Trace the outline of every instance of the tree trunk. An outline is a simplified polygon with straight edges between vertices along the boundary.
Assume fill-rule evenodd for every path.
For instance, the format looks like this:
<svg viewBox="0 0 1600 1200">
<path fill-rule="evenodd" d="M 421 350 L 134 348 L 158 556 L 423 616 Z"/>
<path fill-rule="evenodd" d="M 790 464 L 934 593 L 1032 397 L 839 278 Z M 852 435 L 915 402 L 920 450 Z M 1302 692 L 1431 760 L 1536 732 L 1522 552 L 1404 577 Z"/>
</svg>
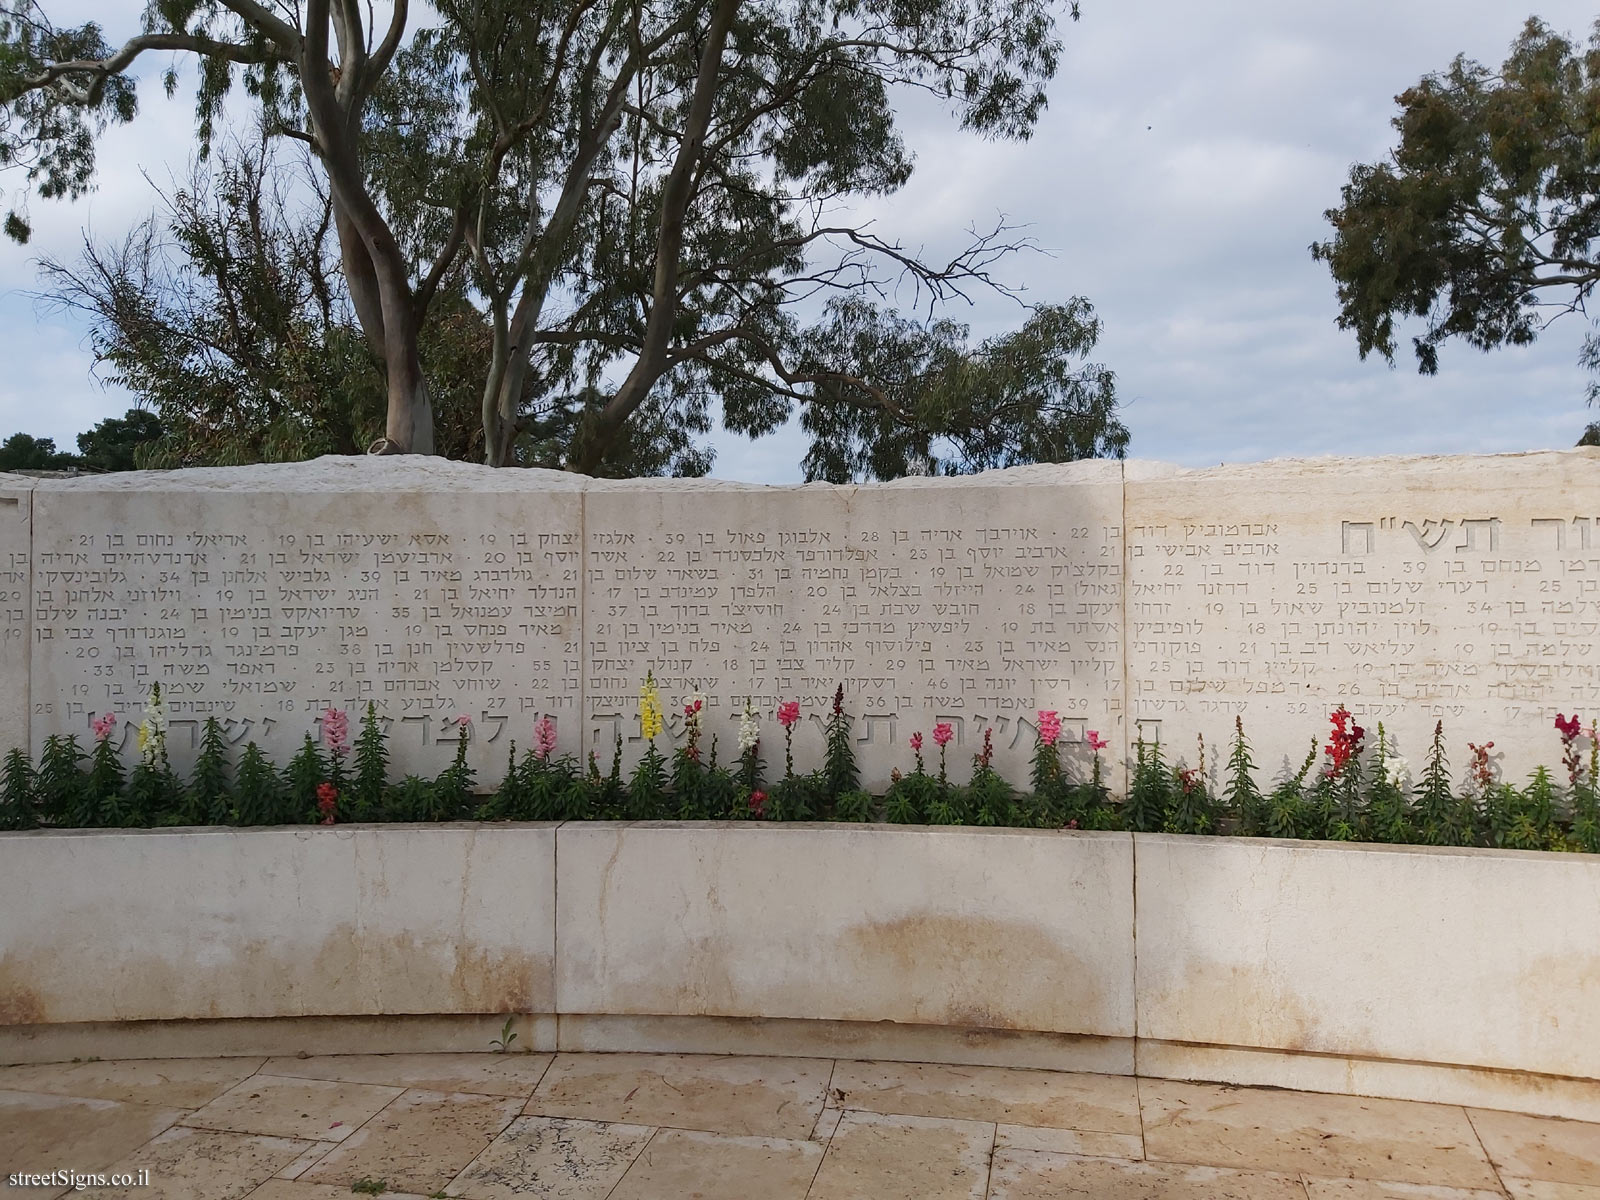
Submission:
<svg viewBox="0 0 1600 1200">
<path fill-rule="evenodd" d="M 409 453 L 431 455 L 435 453 L 434 431 L 430 395 L 420 359 L 416 351 L 416 337 L 412 336 L 406 352 L 396 355 L 392 341 L 387 377 L 387 416 L 385 438 L 371 449 L 379 453 Z"/>
</svg>

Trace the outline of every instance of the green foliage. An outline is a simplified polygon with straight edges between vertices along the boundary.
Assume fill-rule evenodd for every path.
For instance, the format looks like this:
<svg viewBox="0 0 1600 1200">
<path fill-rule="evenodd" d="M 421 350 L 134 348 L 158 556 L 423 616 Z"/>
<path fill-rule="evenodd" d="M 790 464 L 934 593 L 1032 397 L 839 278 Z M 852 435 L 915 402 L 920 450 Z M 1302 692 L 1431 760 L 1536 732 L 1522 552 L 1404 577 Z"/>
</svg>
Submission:
<svg viewBox="0 0 1600 1200">
<path fill-rule="evenodd" d="M 391 788 L 386 798 L 385 810 L 390 820 L 412 823 L 434 822 L 446 819 L 434 782 L 410 773 Z"/>
<path fill-rule="evenodd" d="M 1174 784 L 1173 777 L 1163 758 L 1160 742 L 1146 743 L 1141 737 L 1136 742 L 1135 769 L 1122 815 L 1126 829 L 1137 832 L 1153 832 L 1161 829 L 1167 813 L 1174 805 Z"/>
<path fill-rule="evenodd" d="M 36 792 L 39 814 L 45 824 L 60 826 L 84 824 L 85 806 L 83 799 L 86 784 L 80 769 L 84 753 L 75 736 L 50 735 L 46 739 L 36 777 Z M 94 805 L 88 806 L 91 814 Z"/>
<path fill-rule="evenodd" d="M 937 780 L 919 769 L 907 775 L 894 779 L 885 799 L 885 815 L 889 822 L 903 824 L 915 824 L 927 821 L 933 804 L 939 798 L 941 789 Z"/>
<path fill-rule="evenodd" d="M 236 770 L 235 793 L 239 824 L 248 826 L 286 824 L 286 798 L 283 777 L 266 758 L 254 742 L 249 742 Z"/>
<path fill-rule="evenodd" d="M 194 824 L 227 824 L 233 815 L 234 800 L 228 782 L 228 752 L 221 728 L 215 717 L 209 717 L 204 725 L 200 748 L 187 793 L 185 819 Z"/>
<path fill-rule="evenodd" d="M 1442 722 L 1436 724 L 1424 769 L 1421 790 L 1416 802 L 1415 821 L 1422 842 L 1434 845 L 1459 844 L 1471 831 L 1471 822 L 1466 819 L 1465 806 L 1454 797 L 1448 769 Z"/>
<path fill-rule="evenodd" d="M 286 824 L 319 820 L 317 788 L 328 779 L 328 768 L 322 752 L 308 732 L 299 750 L 291 760 L 284 773 L 284 782 L 288 807 Z"/>
<path fill-rule="evenodd" d="M 1294 838 L 1307 836 L 1306 831 L 1311 822 L 1310 807 L 1305 800 L 1306 781 L 1316 764 L 1320 749 L 1317 740 L 1313 738 L 1307 756 L 1296 774 L 1282 781 L 1268 797 L 1263 832 L 1268 836 L 1278 838 Z"/>
<path fill-rule="evenodd" d="M 708 819 L 713 811 L 713 799 L 708 783 L 708 772 L 700 760 L 698 747 L 684 746 L 676 747 L 673 754 L 670 786 L 678 818 L 685 820 Z"/>
<path fill-rule="evenodd" d="M 1243 730 L 1242 717 L 1236 715 L 1234 742 L 1230 753 L 1228 781 L 1224 793 L 1224 804 L 1238 822 L 1238 832 L 1244 836 L 1256 836 L 1264 831 L 1266 820 L 1266 801 L 1254 778 L 1255 766 L 1249 745 Z"/>
<path fill-rule="evenodd" d="M 36 438 L 28 434 L 19 432 L 8 436 L 0 446 L 0 471 L 12 472 L 65 470 L 78 464 L 73 455 L 58 451 L 52 438 Z"/>
<path fill-rule="evenodd" d="M 1399 321 L 1418 317 L 1426 326 L 1412 341 L 1420 371 L 1437 372 L 1440 346 L 1454 337 L 1482 350 L 1532 343 L 1554 314 L 1582 308 L 1600 261 L 1593 250 L 1600 236 L 1600 189 L 1596 188 L 1600 109 L 1592 102 L 1600 81 L 1600 34 L 1585 51 L 1530 18 L 1498 71 L 1459 56 L 1446 70 L 1425 77 L 1398 97 L 1398 145 L 1384 161 L 1353 166 L 1339 206 L 1326 214 L 1336 233 L 1332 241 L 1312 245 L 1313 256 L 1327 263 L 1339 290 L 1339 327 L 1353 331 L 1362 357 L 1376 351 L 1393 363 Z M 1600 366 L 1600 336 L 1590 330 L 1579 359 L 1591 371 Z"/>
<path fill-rule="evenodd" d="M 837 687 L 832 708 L 825 725 L 825 765 L 823 771 L 828 798 L 835 801 L 859 786 L 859 775 L 851 733 L 851 721 L 843 706 L 843 684 Z"/>
<path fill-rule="evenodd" d="M 472 810 L 472 793 L 476 771 L 467 763 L 468 726 L 464 721 L 458 725 L 455 753 L 451 764 L 444 769 L 433 783 L 431 790 L 431 802 L 427 816 L 418 819 L 434 821 L 458 820 Z"/>
<path fill-rule="evenodd" d="M 770 786 L 766 809 L 769 819 L 780 821 L 808 821 L 818 819 L 828 797 L 826 776 L 822 771 L 801 775 L 792 774 Z"/>
<path fill-rule="evenodd" d="M 499 787 L 490 799 L 477 808 L 476 819 L 484 821 L 510 820 L 523 821 L 532 819 L 532 800 L 527 776 L 533 771 L 530 761 L 534 757 L 531 751 L 527 752 L 522 765 L 517 764 L 516 744 L 513 740 L 509 745 L 506 769 Z"/>
<path fill-rule="evenodd" d="M 626 797 L 626 811 L 629 820 L 657 820 L 666 814 L 666 777 L 665 764 L 653 741 L 647 741 L 645 751 L 630 777 Z"/>
<path fill-rule="evenodd" d="M 389 755 L 382 725 L 373 702 L 369 701 L 361 722 L 361 728 L 354 745 L 355 774 L 350 793 L 351 816 L 356 820 L 373 819 L 382 807 L 388 786 Z"/>
<path fill-rule="evenodd" d="M 985 728 L 983 749 L 974 756 L 972 777 L 965 791 L 964 810 L 974 824 L 984 826 L 1014 825 L 1016 817 L 1012 789 L 993 767 L 992 729 Z"/>
<path fill-rule="evenodd" d="M 0 776 L 0 829 L 9 830 L 33 829 L 39 825 L 39 815 L 35 790 L 36 776 L 29 756 L 21 749 L 13 749 L 6 756 Z"/>
<path fill-rule="evenodd" d="M 1166 833 L 1200 834 L 1212 832 L 1218 827 L 1215 806 L 1208 787 L 1200 771 L 1196 768 L 1185 770 L 1174 769 L 1169 794 L 1169 806 L 1163 813 L 1161 827 Z"/>
<path fill-rule="evenodd" d="M 659 753 L 641 763 L 630 785 L 622 781 L 619 736 L 610 774 L 602 775 L 593 752 L 582 775 L 572 758 L 508 751 L 506 772 L 495 795 L 473 807 L 474 773 L 467 763 L 468 729 L 461 725 L 452 763 L 433 781 L 412 774 L 385 792 L 370 819 L 437 823 L 474 813 L 479 820 L 563 820 L 644 818 L 870 821 L 878 817 L 901 824 L 1055 827 L 1062 822 L 1083 829 L 1148 829 L 1155 812 L 1166 833 L 1218 833 L 1222 817 L 1199 769 L 1168 769 L 1159 744 L 1139 741 L 1130 793 L 1120 808 L 1112 803 L 1097 770 L 1089 783 L 1055 782 L 1061 808 L 1036 792 L 1018 794 L 993 766 L 991 741 L 974 758 L 972 780 L 958 789 L 920 769 L 894 778 L 882 799 L 857 787 L 830 801 L 826 767 L 779 781 L 756 812 L 737 774 L 718 764 L 715 738 L 704 761 L 676 751 L 670 781 Z M 1259 809 L 1259 832 L 1268 836 L 1494 846 L 1515 849 L 1600 851 L 1600 818 L 1593 780 L 1600 746 L 1591 745 L 1587 772 L 1565 763 L 1574 780 L 1570 793 L 1557 787 L 1546 767 L 1536 769 L 1525 788 L 1492 783 L 1487 746 L 1474 748 L 1475 803 L 1453 797 L 1438 723 L 1416 803 L 1410 801 L 1393 764 L 1387 732 L 1380 724 L 1369 787 L 1351 802 L 1346 772 L 1325 772 L 1307 792 L 1321 749 L 1314 739 L 1300 769 L 1266 796 L 1243 801 L 1254 764 L 1238 721 L 1227 792 L 1237 813 Z M 160 748 L 143 754 L 126 775 L 111 739 L 99 739 L 88 761 L 75 738 L 50 736 L 36 771 L 25 751 L 11 751 L 0 770 L 0 829 L 29 828 L 35 824 L 108 828 L 194 823 L 265 825 L 316 820 L 293 789 L 303 792 L 328 764 L 309 735 L 286 769 L 278 772 L 253 742 L 245 748 L 229 789 L 226 742 L 214 719 L 205 725 L 192 783 L 184 789 Z M 370 721 L 371 746 L 382 749 L 377 723 Z"/>
<path fill-rule="evenodd" d="M 80 805 L 73 817 L 73 824 L 88 827 L 115 827 L 145 823 L 127 802 L 124 794 L 126 785 L 125 774 L 111 739 L 107 737 L 98 740 L 91 756 L 90 768 L 79 796 Z"/>
<path fill-rule="evenodd" d="M 153 759 L 145 755 L 139 756 L 128 776 L 122 819 L 115 823 L 146 827 L 159 824 L 171 824 L 180 822 L 185 790 L 181 781 L 171 767 L 164 748 L 158 751 Z"/>
<path fill-rule="evenodd" d="M 877 806 L 877 801 L 870 792 L 858 788 L 847 792 L 840 796 L 835 803 L 834 814 L 835 819 L 850 822 L 867 822 L 873 819 Z"/>
<path fill-rule="evenodd" d="M 1372 840 L 1391 843 L 1407 843 L 1415 840 L 1416 834 L 1413 824 L 1411 808 L 1401 782 L 1391 775 L 1389 749 L 1386 730 L 1380 722 L 1378 743 L 1373 780 L 1367 806 L 1367 834 Z"/>
</svg>

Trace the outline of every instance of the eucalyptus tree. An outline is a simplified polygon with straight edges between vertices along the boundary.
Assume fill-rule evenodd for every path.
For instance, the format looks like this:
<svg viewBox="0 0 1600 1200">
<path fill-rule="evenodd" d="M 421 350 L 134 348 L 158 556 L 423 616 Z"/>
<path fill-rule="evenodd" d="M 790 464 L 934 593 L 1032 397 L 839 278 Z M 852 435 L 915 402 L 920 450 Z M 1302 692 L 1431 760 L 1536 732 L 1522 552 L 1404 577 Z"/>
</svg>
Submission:
<svg viewBox="0 0 1600 1200">
<path fill-rule="evenodd" d="M 1327 263 L 1338 289 L 1340 327 L 1354 332 L 1361 357 L 1376 352 L 1393 363 L 1400 324 L 1413 318 L 1422 324 L 1411 343 L 1420 372 L 1437 373 L 1441 346 L 1454 339 L 1481 350 L 1533 343 L 1558 317 L 1586 313 L 1600 278 L 1600 29 L 1582 46 L 1530 18 L 1498 69 L 1458 56 L 1446 70 L 1426 76 L 1397 97 L 1397 144 L 1386 160 L 1353 166 L 1338 207 L 1326 212 L 1335 236 L 1310 247 L 1315 257 Z M 1600 336 L 1592 324 L 1583 340 L 1578 361 L 1591 371 L 1600 369 Z M 1600 398 L 1600 384 L 1590 383 L 1589 402 Z"/>
<path fill-rule="evenodd" d="M 57 26 L 45 0 L 0 0 L 0 153 L 41 197 L 74 196 L 92 184 L 97 139 L 135 114 L 137 65 L 151 55 L 188 55 L 197 62 L 197 148 L 210 150 L 232 85 L 241 82 L 268 137 L 304 143 L 321 175 L 343 292 L 385 383 L 385 425 L 375 450 L 433 452 L 436 442 L 422 344 L 452 296 L 479 309 L 486 332 L 480 407 L 482 456 L 492 464 L 535 461 L 590 473 L 615 469 L 656 432 L 707 427 L 713 402 L 727 428 L 757 436 L 784 423 L 797 404 L 813 440 L 809 472 L 902 473 L 907 455 L 943 453 L 946 470 L 1058 454 L 1121 452 L 1111 374 L 1084 362 L 1099 330 L 1085 301 L 1035 308 L 1019 330 L 969 349 L 953 322 L 909 322 L 885 303 L 902 286 L 931 306 L 998 283 L 994 265 L 1025 242 L 1003 223 L 945 262 L 932 262 L 848 214 L 853 203 L 903 187 L 914 165 L 895 121 L 894 98 L 914 89 L 934 95 L 963 127 L 1000 138 L 1029 136 L 1060 53 L 1051 0 L 582 0 L 442 0 L 418 15 L 402 0 L 379 12 L 350 0 L 150 0 L 138 31 L 115 42 L 96 24 Z M 14 202 L 7 230 L 26 236 L 26 208 Z"/>
</svg>

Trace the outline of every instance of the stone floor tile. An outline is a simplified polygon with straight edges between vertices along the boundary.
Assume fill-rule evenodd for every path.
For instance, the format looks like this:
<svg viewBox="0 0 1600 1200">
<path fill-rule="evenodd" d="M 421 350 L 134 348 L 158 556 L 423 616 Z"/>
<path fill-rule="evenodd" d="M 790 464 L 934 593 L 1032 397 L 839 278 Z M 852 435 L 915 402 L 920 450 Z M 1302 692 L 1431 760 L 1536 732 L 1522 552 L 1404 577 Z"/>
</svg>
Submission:
<svg viewBox="0 0 1600 1200">
<path fill-rule="evenodd" d="M 817 1142 L 663 1129 L 648 1143 L 608 1200 L 753 1200 L 805 1200 L 825 1148 Z"/>
<path fill-rule="evenodd" d="M 996 1151 L 987 1200 L 1305 1200 L 1304 1190 L 1295 1178 L 1284 1174 L 1245 1172 L 1201 1166 L 1143 1162 L 1025 1151 Z"/>
<path fill-rule="evenodd" d="M 811 1134 L 821 1110 L 833 1064 L 826 1060 L 705 1055 L 559 1054 L 525 1108 L 527 1114 L 693 1129 L 739 1135 L 805 1139 Z"/>
<path fill-rule="evenodd" d="M 1084 1156 L 1108 1157 L 1135 1160 L 1143 1159 L 1143 1144 L 1140 1134 L 1131 1134 L 1002 1124 L 997 1127 L 996 1149 L 1037 1151 Z"/>
<path fill-rule="evenodd" d="M 1310 1200 L 1504 1200 L 1504 1193 L 1496 1189 L 1464 1189 L 1424 1184 L 1379 1181 L 1358 1179 L 1333 1179 L 1305 1176 L 1303 1180 Z"/>
<path fill-rule="evenodd" d="M 241 1200 L 307 1149 L 304 1140 L 196 1129 L 177 1125 L 109 1167 L 109 1173 L 126 1174 L 148 1171 L 148 1186 L 97 1188 L 86 1192 L 97 1200 L 144 1200 L 157 1195 L 163 1200 Z"/>
<path fill-rule="evenodd" d="M 1044 1071 L 998 1067 L 840 1061 L 836 1066 L 831 1087 L 834 1103 L 841 1107 L 883 1113 L 964 1119 L 1138 1135 L 1140 1122 L 1137 1092 L 1132 1077 Z"/>
<path fill-rule="evenodd" d="M 995 1127 L 987 1123 L 938 1118 L 846 1111 L 825 1153 L 807 1200 L 984 1200 Z"/>
<path fill-rule="evenodd" d="M 322 1158 L 338 1146 L 337 1142 L 318 1141 L 309 1143 L 307 1149 L 293 1162 L 280 1169 L 274 1177 L 279 1179 L 294 1180 L 299 1178 Z"/>
<path fill-rule="evenodd" d="M 264 1060 L 258 1058 L 162 1059 L 23 1065 L 0 1068 L 0 1089 L 47 1093 L 185 1109 L 198 1109 L 255 1072 Z"/>
<path fill-rule="evenodd" d="M 83 1172 L 102 1171 L 183 1118 L 183 1111 L 97 1099 L 65 1097 L 51 1094 L 0 1091 L 0 1145 L 3 1149 L 3 1161 L 0 1165 L 0 1195 L 50 1195 L 50 1188 L 7 1189 L 6 1176 L 15 1172 L 46 1172 L 59 1169 Z"/>
<path fill-rule="evenodd" d="M 396 1087 L 254 1075 L 183 1120 L 193 1127 L 341 1142 L 404 1090 Z"/>
<path fill-rule="evenodd" d="M 443 1188 L 518 1116 L 522 1104 L 518 1098 L 414 1090 L 405 1092 L 301 1176 L 305 1181 L 349 1185 L 360 1178 L 386 1179 L 391 1189 L 430 1194 Z"/>
<path fill-rule="evenodd" d="M 1143 1108 L 1145 1155 L 1152 1160 L 1314 1176 L 1381 1179 L 1469 1188 L 1494 1188 L 1499 1183 L 1462 1108 L 1336 1095 L 1140 1079 L 1139 1088 Z"/>
<path fill-rule="evenodd" d="M 650 1127 L 563 1118 L 527 1116 L 518 1118 L 444 1190 L 448 1196 L 485 1200 L 605 1200 L 655 1132 Z"/>
<path fill-rule="evenodd" d="M 1573 1184 L 1600 1185 L 1600 1124 L 1544 1118 L 1496 1111 L 1469 1109 L 1470 1118 L 1490 1158 L 1503 1175 L 1531 1180 Z"/>
<path fill-rule="evenodd" d="M 348 1186 L 306 1183 L 275 1178 L 266 1182 L 248 1195 L 247 1200 L 352 1200 L 352 1194 Z M 382 1194 L 384 1200 L 426 1200 L 426 1196 L 385 1190 Z"/>
<path fill-rule="evenodd" d="M 1512 1200 L 1600 1200 L 1600 1186 L 1596 1186 L 1521 1179 L 1504 1176 L 1503 1181 Z"/>
<path fill-rule="evenodd" d="M 306 1058 L 284 1057 L 270 1059 L 262 1069 L 264 1074 L 394 1086 L 440 1092 L 529 1097 L 554 1058 L 552 1054 L 482 1052 L 311 1056 Z"/>
</svg>

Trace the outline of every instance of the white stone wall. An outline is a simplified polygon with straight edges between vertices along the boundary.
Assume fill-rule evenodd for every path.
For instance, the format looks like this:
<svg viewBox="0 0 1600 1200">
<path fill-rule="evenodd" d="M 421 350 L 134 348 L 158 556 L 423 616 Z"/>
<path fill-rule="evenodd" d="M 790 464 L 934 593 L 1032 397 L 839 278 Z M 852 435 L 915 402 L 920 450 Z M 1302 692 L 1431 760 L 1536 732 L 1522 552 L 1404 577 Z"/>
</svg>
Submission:
<svg viewBox="0 0 1600 1200">
<path fill-rule="evenodd" d="M 407 825 L 247 830 L 38 831 L 0 834 L 0 1062 L 82 1056 L 278 1053 L 416 1049 L 426 1030 L 404 1022 L 383 1041 L 358 1021 L 338 1037 L 314 1018 L 449 1015 L 490 1017 L 431 1045 L 484 1050 L 505 1013 L 539 1016 L 521 1045 L 538 1048 L 814 1054 L 1056 1067 L 1270 1084 L 1511 1108 L 1600 1121 L 1600 965 L 1592 932 L 1600 920 L 1600 856 L 1107 833 L 792 824 L 575 822 L 562 825 Z M 207 1022 L 286 1020 L 276 1039 Z"/>
<path fill-rule="evenodd" d="M 1493 741 L 1496 770 L 1519 781 L 1538 762 L 1558 767 L 1555 714 L 1600 711 L 1600 454 L 1577 450 L 1491 457 L 1297 461 L 1186 471 L 1158 464 L 1093 462 L 881 485 L 776 487 L 687 480 L 600 481 L 431 460 L 365 459 L 41 481 L 0 478 L 0 678 L 0 735 L 35 747 L 111 711 L 129 736 L 153 682 L 169 695 L 174 759 L 188 763 L 206 716 L 217 716 L 230 740 L 287 757 L 331 704 L 358 713 L 371 700 L 388 726 L 396 771 L 438 772 L 453 755 L 458 715 L 471 718 L 471 760 L 485 783 L 499 778 L 511 740 L 525 747 L 536 718 L 554 716 L 565 752 L 596 752 L 604 770 L 619 732 L 629 765 L 639 756 L 638 683 L 653 668 L 670 710 L 695 686 L 711 697 L 708 725 L 726 762 L 746 696 L 762 711 L 768 777 L 783 769 L 777 703 L 798 700 L 797 768 L 820 763 L 823 721 L 836 685 L 843 684 L 867 785 L 911 766 L 907 736 L 921 730 L 933 766 L 932 726 L 952 723 L 951 771 L 959 781 L 990 730 L 1002 771 L 1024 782 L 1039 708 L 1062 714 L 1069 763 L 1085 769 L 1087 732 L 1107 737 L 1114 785 L 1135 737 L 1160 738 L 1171 757 L 1195 766 L 1203 735 L 1215 777 L 1236 717 L 1243 717 L 1265 784 L 1296 764 L 1342 702 L 1375 740 L 1380 720 L 1416 772 L 1439 719 L 1458 780 L 1471 742 Z"/>
</svg>

